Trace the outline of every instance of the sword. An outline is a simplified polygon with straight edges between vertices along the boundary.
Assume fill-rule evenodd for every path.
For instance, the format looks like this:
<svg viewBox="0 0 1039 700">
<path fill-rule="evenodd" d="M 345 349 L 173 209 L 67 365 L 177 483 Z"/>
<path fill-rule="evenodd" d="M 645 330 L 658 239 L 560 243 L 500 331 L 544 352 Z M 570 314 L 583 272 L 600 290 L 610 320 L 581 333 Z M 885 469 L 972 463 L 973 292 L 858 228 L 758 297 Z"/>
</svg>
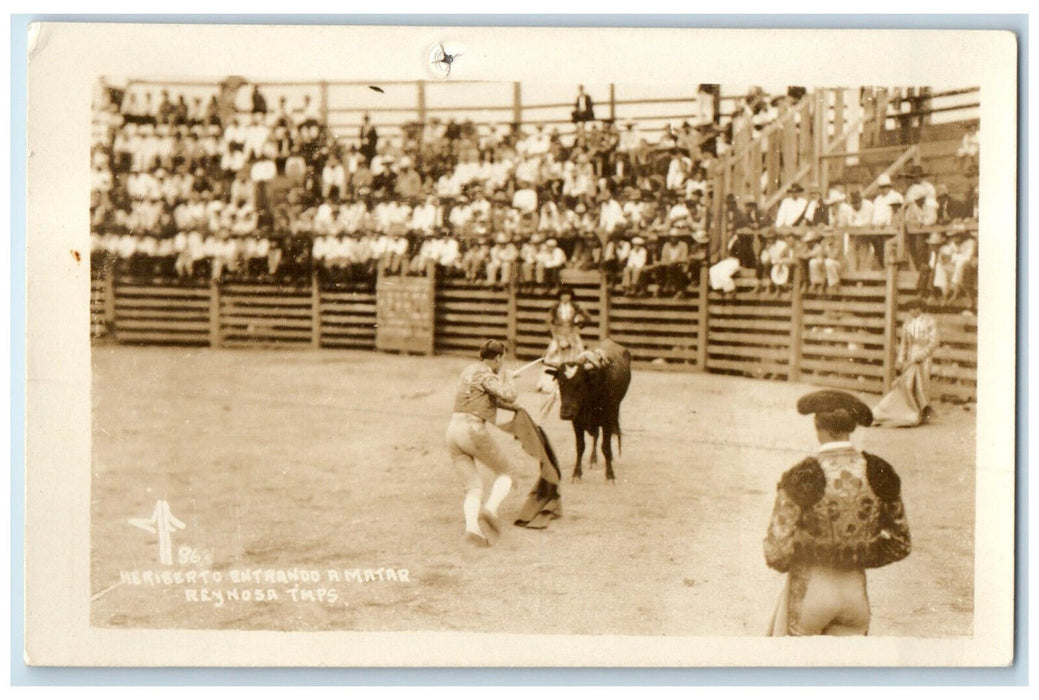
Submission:
<svg viewBox="0 0 1039 700">
<path fill-rule="evenodd" d="M 517 376 L 531 367 L 539 363 L 543 362 L 545 358 L 541 357 L 525 365 L 518 369 L 513 371 L 513 376 Z"/>
</svg>

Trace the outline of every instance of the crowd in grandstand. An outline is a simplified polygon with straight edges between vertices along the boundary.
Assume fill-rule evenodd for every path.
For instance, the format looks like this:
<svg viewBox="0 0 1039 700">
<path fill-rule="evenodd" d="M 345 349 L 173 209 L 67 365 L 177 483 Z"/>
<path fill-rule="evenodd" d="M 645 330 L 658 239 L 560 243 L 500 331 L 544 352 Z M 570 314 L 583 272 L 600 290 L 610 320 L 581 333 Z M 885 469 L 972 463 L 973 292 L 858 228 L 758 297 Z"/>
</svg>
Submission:
<svg viewBox="0 0 1039 700">
<path fill-rule="evenodd" d="M 239 87 L 246 99 L 222 100 L 219 92 L 205 98 L 111 90 L 101 117 L 106 129 L 92 151 L 91 230 L 95 264 L 135 277 L 308 281 L 313 271 L 325 285 L 370 284 L 379 270 L 419 276 L 438 266 L 440 274 L 491 286 L 552 289 L 558 286 L 562 269 L 600 270 L 620 293 L 682 295 L 708 265 L 714 288 L 733 292 L 732 276 L 741 268 L 753 271 L 758 282 L 776 291 L 791 283 L 791 266 L 803 265 L 802 282 L 819 293 L 838 287 L 842 270 L 876 268 L 883 264 L 886 237 L 855 236 L 853 229 L 889 228 L 901 222 L 923 227 L 976 217 L 976 201 L 956 202 L 917 173 L 903 196 L 884 180 L 875 199 L 836 187 L 825 194 L 792 186 L 772 219 L 730 196 L 723 207 L 727 231 L 734 232 L 726 249 L 711 251 L 710 175 L 713 161 L 726 152 L 733 128 L 746 121 L 760 130 L 805 95 L 800 88 L 773 99 L 751 90 L 725 129 L 713 121 L 669 128 L 655 144 L 639 134 L 636 123 L 594 122 L 591 101 L 581 90 L 572 117 L 580 126 L 571 135 L 539 126 L 500 127 L 434 119 L 404 127 L 400 139 L 382 139 L 366 115 L 357 140 L 334 139 L 310 96 L 293 106 L 283 97 L 271 108 L 258 86 Z M 912 236 L 908 251 L 918 269 L 929 270 L 928 282 L 948 297 L 961 293 L 969 280 L 968 243 Z"/>
</svg>

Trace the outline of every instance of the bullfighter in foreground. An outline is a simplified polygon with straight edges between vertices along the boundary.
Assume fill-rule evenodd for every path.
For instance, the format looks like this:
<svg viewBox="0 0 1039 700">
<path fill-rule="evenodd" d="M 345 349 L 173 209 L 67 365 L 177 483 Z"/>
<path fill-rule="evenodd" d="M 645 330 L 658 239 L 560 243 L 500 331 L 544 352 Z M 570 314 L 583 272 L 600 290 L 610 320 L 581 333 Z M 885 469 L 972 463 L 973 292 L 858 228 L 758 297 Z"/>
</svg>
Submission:
<svg viewBox="0 0 1039 700">
<path fill-rule="evenodd" d="M 453 412 L 446 434 L 447 445 L 452 462 L 465 490 L 463 505 L 467 541 L 476 546 L 489 546 L 490 541 L 480 525 L 485 526 L 494 537 L 500 533 L 499 507 L 512 488 L 511 468 L 504 450 L 488 429 L 488 423 L 495 425 L 498 407 L 514 411 L 519 408 L 514 404 L 518 396 L 513 379 L 513 373 L 503 369 L 502 359 L 505 352 L 505 345 L 497 340 L 487 340 L 481 345 L 479 362 L 472 363 L 463 370 L 455 396 Z M 482 502 L 484 489 L 483 482 L 476 465 L 477 459 L 495 474 L 486 503 Z"/>
<path fill-rule="evenodd" d="M 767 566 L 789 575 L 768 631 L 770 636 L 832 635 L 837 636 L 867 635 L 871 616 L 866 587 L 865 569 L 884 566 L 903 559 L 910 553 L 910 535 L 900 492 L 900 480 L 893 467 L 881 458 L 855 449 L 848 440 L 857 425 L 870 426 L 873 414 L 865 404 L 846 392 L 826 390 L 807 394 L 798 401 L 797 408 L 802 415 L 812 414 L 820 446 L 816 455 L 805 459 L 782 475 L 764 547 Z"/>
</svg>

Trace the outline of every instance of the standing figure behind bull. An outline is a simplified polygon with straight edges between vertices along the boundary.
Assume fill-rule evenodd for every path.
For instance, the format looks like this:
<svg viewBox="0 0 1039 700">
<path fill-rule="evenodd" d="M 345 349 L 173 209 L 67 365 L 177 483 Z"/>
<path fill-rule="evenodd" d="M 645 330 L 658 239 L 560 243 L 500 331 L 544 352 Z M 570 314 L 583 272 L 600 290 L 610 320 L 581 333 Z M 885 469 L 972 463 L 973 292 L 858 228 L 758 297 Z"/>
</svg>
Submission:
<svg viewBox="0 0 1039 700">
<path fill-rule="evenodd" d="M 628 349 L 609 339 L 604 339 L 596 349 L 582 352 L 574 361 L 548 367 L 549 374 L 558 382 L 561 405 L 560 418 L 572 422 L 576 440 L 576 458 L 572 478 L 575 482 L 582 477 L 581 464 L 585 447 L 585 432 L 593 437 L 590 465 L 596 465 L 596 445 L 601 427 L 602 433 L 602 452 L 605 459 L 605 479 L 612 483 L 615 477 L 612 465 L 612 436 L 617 435 L 619 452 L 621 445 L 621 429 L 619 423 L 619 408 L 631 381 L 631 357 Z"/>
<path fill-rule="evenodd" d="M 563 287 L 559 293 L 559 301 L 550 309 L 546 322 L 550 335 L 550 341 L 545 356 L 545 365 L 558 366 L 565 362 L 573 361 L 585 350 L 580 334 L 581 329 L 588 319 L 587 315 L 573 299 L 573 291 L 568 287 Z M 538 392 L 550 393 L 552 377 L 545 373 L 537 384 Z"/>
<path fill-rule="evenodd" d="M 842 391 L 822 390 L 805 395 L 796 403 L 799 414 L 813 414 L 819 451 L 784 473 L 779 483 L 773 513 L 763 548 L 768 567 L 789 575 L 770 627 L 769 636 L 795 636 L 818 635 L 850 636 L 867 634 L 871 616 L 866 587 L 866 569 L 884 566 L 903 559 L 910 553 L 910 536 L 900 492 L 900 479 L 892 466 L 879 457 L 856 450 L 848 440 L 857 425 L 869 426 L 874 418 L 869 408 L 857 398 Z"/>
</svg>

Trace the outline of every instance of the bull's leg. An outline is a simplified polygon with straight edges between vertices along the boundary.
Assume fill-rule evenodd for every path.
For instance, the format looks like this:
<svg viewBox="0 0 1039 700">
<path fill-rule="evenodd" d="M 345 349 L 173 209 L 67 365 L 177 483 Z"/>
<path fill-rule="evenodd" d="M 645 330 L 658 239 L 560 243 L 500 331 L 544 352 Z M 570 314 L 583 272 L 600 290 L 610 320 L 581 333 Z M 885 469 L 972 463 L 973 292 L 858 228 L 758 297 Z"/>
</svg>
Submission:
<svg viewBox="0 0 1039 700">
<path fill-rule="evenodd" d="M 602 450 L 605 462 L 605 477 L 608 482 L 613 483 L 615 479 L 614 473 L 612 467 L 612 426 L 604 425 L 602 439 Z"/>
<path fill-rule="evenodd" d="M 585 444 L 584 430 L 583 426 L 579 426 L 575 421 L 573 424 L 576 440 L 576 457 L 575 466 L 572 475 L 572 481 L 577 481 L 581 479 L 582 475 L 582 470 L 581 466 Z"/>
<path fill-rule="evenodd" d="M 599 435 L 599 427 L 596 426 L 590 431 L 593 438 L 593 442 L 590 457 L 590 467 L 595 467 L 597 464 L 597 451 Z"/>
</svg>

